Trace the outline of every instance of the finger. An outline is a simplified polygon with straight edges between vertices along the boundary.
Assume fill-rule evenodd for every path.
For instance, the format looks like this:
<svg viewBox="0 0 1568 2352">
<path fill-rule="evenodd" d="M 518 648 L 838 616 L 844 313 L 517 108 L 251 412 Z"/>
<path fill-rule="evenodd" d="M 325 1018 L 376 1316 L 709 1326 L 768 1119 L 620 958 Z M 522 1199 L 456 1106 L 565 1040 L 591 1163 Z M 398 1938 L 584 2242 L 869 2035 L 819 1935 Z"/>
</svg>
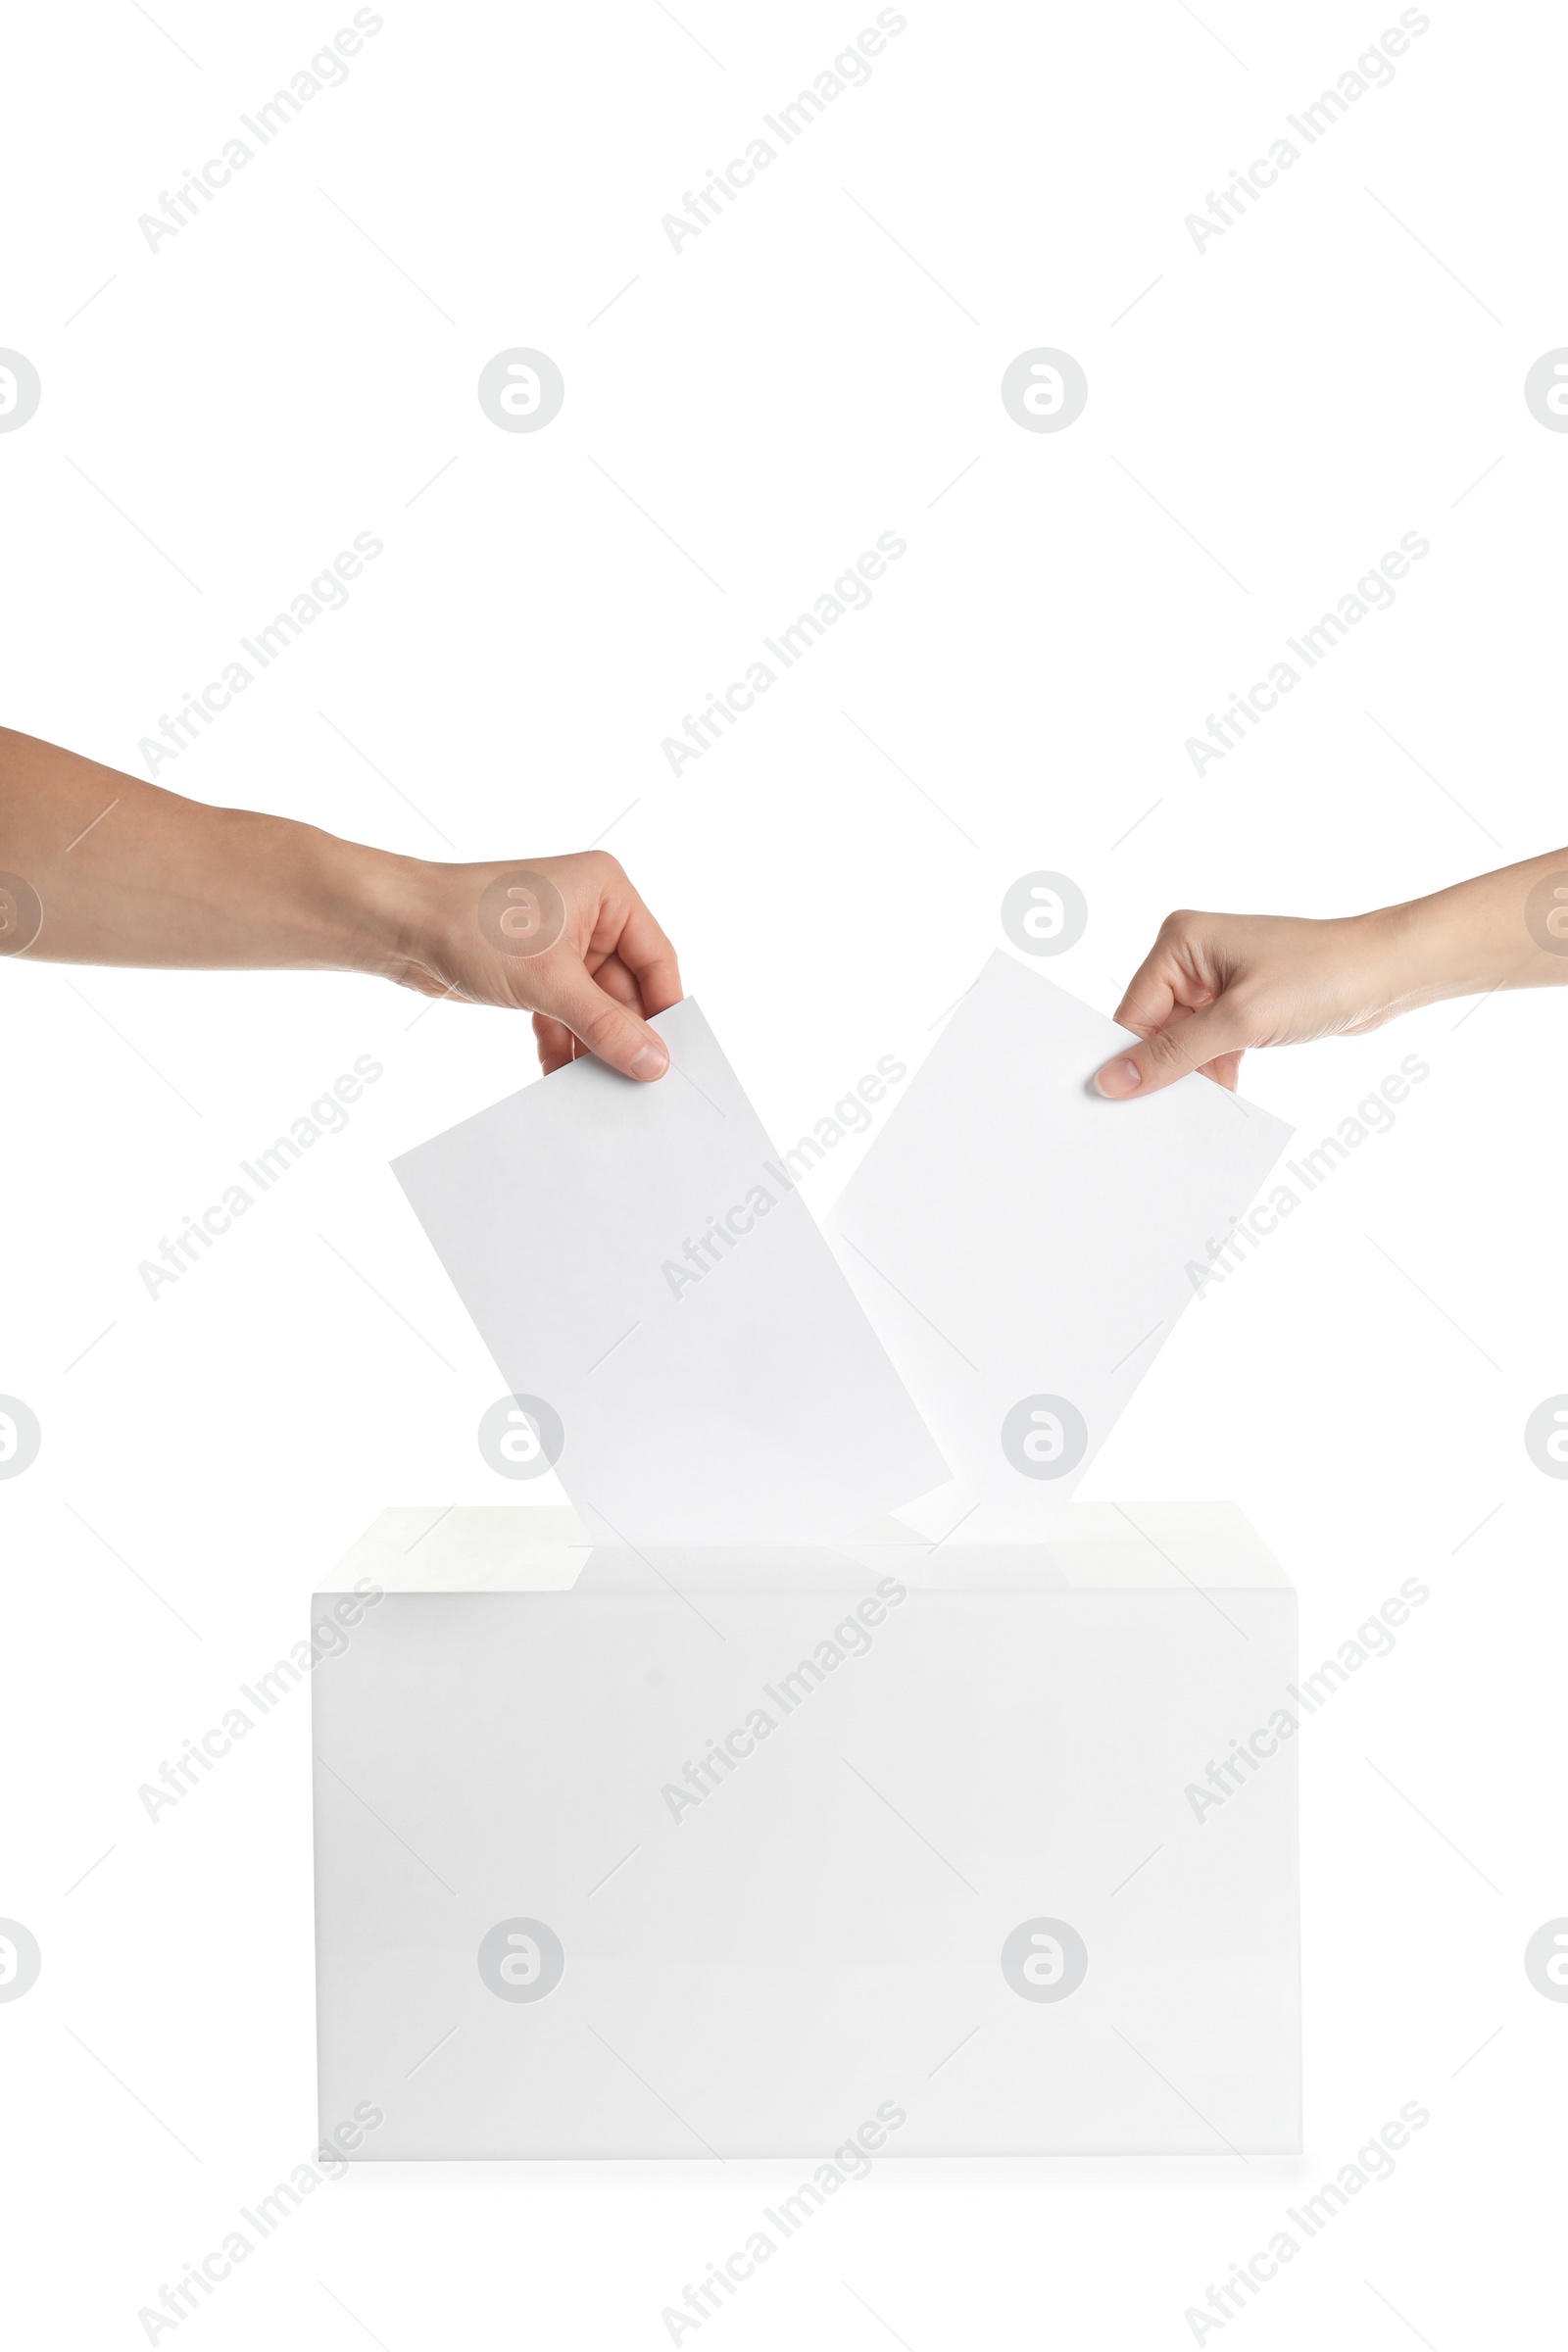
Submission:
<svg viewBox="0 0 1568 2352">
<path fill-rule="evenodd" d="M 636 982 L 644 1016 L 649 1018 L 680 1002 L 683 992 L 674 947 L 639 897 L 632 891 L 621 927 L 612 944 L 612 953 Z"/>
<path fill-rule="evenodd" d="M 1178 973 L 1162 936 L 1134 975 L 1113 1016 L 1118 1024 L 1144 1035 L 1167 1024 L 1178 1004 L 1176 984 Z"/>
<path fill-rule="evenodd" d="M 1239 1054 L 1250 1041 L 1245 1020 L 1232 999 L 1223 996 L 1211 1005 L 1155 1030 L 1101 1068 L 1094 1082 L 1101 1095 L 1113 1101 L 1159 1091 L 1181 1077 L 1227 1056 Z"/>
<path fill-rule="evenodd" d="M 640 1017 L 643 1007 L 637 981 L 614 953 L 596 964 L 590 963 L 588 968 L 595 983 L 612 996 L 635 1015 Z"/>
<path fill-rule="evenodd" d="M 565 1026 L 587 1051 L 622 1074 L 640 1081 L 651 1081 L 662 1075 L 668 1064 L 668 1052 L 662 1038 L 598 983 L 576 957 L 554 951 L 541 959 L 537 980 L 538 1009 Z"/>
<path fill-rule="evenodd" d="M 590 956 L 587 968 L 594 983 L 605 989 L 629 1010 L 635 1018 L 641 1015 L 642 1007 L 637 982 L 613 954 L 595 963 Z M 579 1041 L 572 1039 L 570 1045 L 571 1058 L 585 1057 L 586 1050 Z"/>
<path fill-rule="evenodd" d="M 1201 1066 L 1201 1074 L 1209 1077 L 1233 1093 L 1238 1090 L 1240 1067 L 1243 1056 L 1242 1049 L 1219 1055 Z"/>
<path fill-rule="evenodd" d="M 569 1028 L 547 1014 L 535 1012 L 532 1023 L 541 1069 L 547 1075 L 569 1063 L 574 1056 L 575 1040 Z"/>
</svg>

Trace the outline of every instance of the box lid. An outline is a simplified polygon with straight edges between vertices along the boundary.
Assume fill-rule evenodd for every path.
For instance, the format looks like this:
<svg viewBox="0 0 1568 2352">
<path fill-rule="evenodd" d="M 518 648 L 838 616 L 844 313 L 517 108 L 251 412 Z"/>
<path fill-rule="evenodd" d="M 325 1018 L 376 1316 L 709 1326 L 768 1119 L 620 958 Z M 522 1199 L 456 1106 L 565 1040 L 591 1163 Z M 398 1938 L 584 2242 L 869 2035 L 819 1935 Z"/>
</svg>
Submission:
<svg viewBox="0 0 1568 2352">
<path fill-rule="evenodd" d="M 652 1592 L 658 1590 L 746 1592 L 870 1589 L 880 1577 L 895 1573 L 914 1591 L 1290 1589 L 1290 1581 L 1239 1508 L 1230 1502 L 1194 1501 L 1122 1503 L 1100 1501 L 1066 1505 L 1050 1543 L 969 1546 L 956 1540 L 926 1541 L 896 1519 L 884 1518 L 839 1546 L 809 1550 L 723 1547 L 653 1552 L 593 1545 L 571 1508 L 546 1505 L 407 1506 L 385 1509 L 318 1589 L 327 1592 L 348 1592 L 366 1578 L 387 1592 Z"/>
</svg>

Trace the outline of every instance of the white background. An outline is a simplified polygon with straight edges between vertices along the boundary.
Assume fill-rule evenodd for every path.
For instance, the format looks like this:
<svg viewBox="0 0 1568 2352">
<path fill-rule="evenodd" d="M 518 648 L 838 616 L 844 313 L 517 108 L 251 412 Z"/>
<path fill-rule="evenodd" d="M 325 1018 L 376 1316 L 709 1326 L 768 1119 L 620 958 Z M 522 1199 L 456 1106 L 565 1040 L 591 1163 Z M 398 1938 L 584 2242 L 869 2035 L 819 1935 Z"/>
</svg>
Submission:
<svg viewBox="0 0 1568 2352">
<path fill-rule="evenodd" d="M 707 0 L 553 10 L 390 4 L 353 68 L 156 255 L 136 223 L 349 18 L 301 0 L 259 11 L 106 1 L 12 16 L 0 338 L 39 368 L 43 405 L 0 449 L 6 722 L 138 771 L 137 742 L 363 530 L 385 554 L 159 781 L 418 855 L 529 858 L 605 834 L 679 944 L 685 972 L 775 1138 L 792 1140 L 885 1052 L 911 1060 L 996 943 L 1004 889 L 1038 866 L 1076 877 L 1092 918 L 1050 975 L 1107 1011 L 1172 905 L 1325 913 L 1382 903 L 1562 843 L 1563 438 L 1527 413 L 1525 369 L 1568 336 L 1561 301 L 1561 16 L 1541 6 L 1432 6 L 1430 31 L 1241 221 L 1200 253 L 1182 223 L 1398 17 L 1364 0 L 1289 13 L 1239 0 L 1104 9 L 909 3 L 906 31 L 717 222 L 674 254 L 660 221 L 875 16 L 834 0 L 765 14 Z M 6 1270 L 0 1382 L 43 1422 L 38 1462 L 3 1486 L 5 1850 L 0 1901 L 43 1945 L 38 1985 L 3 2008 L 8 2325 L 20 2342 L 142 2343 L 137 2318 L 314 2140 L 307 1693 L 297 1693 L 156 1829 L 135 1790 L 301 1634 L 310 1587 L 385 1503 L 506 1500 L 472 1436 L 499 1384 L 387 1173 L 388 1157 L 519 1083 L 532 1058 L 525 1022 L 335 976 L 196 975 L 6 967 Z M 1432 1076 L 1243 1268 L 1192 1308 L 1096 1465 L 1086 1495 L 1236 1497 L 1298 1583 L 1313 1661 L 1414 1574 L 1432 1600 L 1303 1734 L 1307 2153 L 1302 2160 L 877 2166 L 701 2331 L 703 2344 L 1182 2346 L 1185 2311 L 1409 2099 L 1432 2122 L 1224 2334 L 1280 2347 L 1523 2342 L 1557 2285 L 1565 2008 L 1526 1983 L 1525 1938 L 1568 1906 L 1560 1781 L 1564 1486 L 1525 1456 L 1526 1413 L 1568 1386 L 1561 1259 L 1563 1002 L 1549 993 L 1435 1008 L 1385 1034 L 1252 1058 L 1244 1083 L 1312 1143 L 1412 1051 Z M 661 2314 L 796 2176 L 787 2167 L 367 2167 L 321 2188 L 178 2332 L 195 2344 L 658 2346 Z M 885 530 L 908 555 L 716 749 L 672 779 L 660 742 Z M 363 1053 L 385 1067 L 353 1115 L 177 1285 L 150 1300 L 135 1269 Z M 1411 529 L 1432 553 L 1240 750 L 1195 778 L 1183 742 Z M 473 393 L 484 362 L 520 343 L 559 361 L 567 401 L 543 433 L 498 432 Z M 1063 434 L 1020 431 L 997 394 L 1006 362 L 1043 343 L 1081 360 L 1090 404 Z M 822 1209 L 858 1144 L 808 1182 Z"/>
</svg>

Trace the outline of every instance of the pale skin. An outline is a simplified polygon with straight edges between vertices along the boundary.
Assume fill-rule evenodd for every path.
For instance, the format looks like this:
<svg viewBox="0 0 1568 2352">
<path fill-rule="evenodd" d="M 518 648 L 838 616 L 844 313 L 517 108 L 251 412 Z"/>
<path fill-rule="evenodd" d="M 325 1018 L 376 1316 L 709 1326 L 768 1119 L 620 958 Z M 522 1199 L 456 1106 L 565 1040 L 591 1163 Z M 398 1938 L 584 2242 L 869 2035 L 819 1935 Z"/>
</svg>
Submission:
<svg viewBox="0 0 1568 2352">
<path fill-rule="evenodd" d="M 327 969 L 378 974 L 421 993 L 531 1012 L 541 1065 L 548 1073 L 588 1053 L 636 1081 L 655 1081 L 668 1065 L 668 1050 L 649 1022 L 682 997 L 675 950 L 615 859 L 602 852 L 470 863 L 437 863 L 384 853 L 283 818 L 198 804 L 32 737 L 0 728 L 0 871 L 20 877 L 42 905 L 42 928 L 21 952 L 30 959 L 129 966 Z M 504 955 L 481 927 L 478 908 L 486 887 L 520 870 L 547 878 L 564 903 L 564 929 L 544 954 Z M 0 930 L 19 919 L 14 892 L 0 900 Z"/>
<path fill-rule="evenodd" d="M 37 739 L 0 728 L 0 872 L 21 876 L 42 905 L 42 926 L 22 952 L 34 960 L 182 967 L 332 969 L 378 974 L 423 994 L 531 1011 L 542 1068 L 549 1072 L 587 1053 L 638 1082 L 658 1079 L 668 1065 L 667 1050 L 649 1022 L 682 996 L 675 951 L 618 863 L 603 853 L 445 864 L 390 855 L 286 819 L 198 804 Z M 1348 917 L 1322 920 L 1180 911 L 1169 915 L 1114 1016 L 1142 1040 L 1097 1073 L 1098 1091 L 1114 1101 L 1152 1094 L 1196 1070 L 1234 1090 L 1246 1050 L 1373 1030 L 1402 1012 L 1447 998 L 1568 982 L 1568 848 L 1460 883 L 1420 900 Z M 477 910 L 487 887 L 522 868 L 553 883 L 565 908 L 563 935 L 541 955 L 504 955 L 481 928 Z M 1557 876 L 1563 891 L 1531 896 Z"/>
<path fill-rule="evenodd" d="M 1446 999 L 1510 989 L 1568 984 L 1568 848 L 1454 885 L 1428 897 L 1358 915 L 1322 920 L 1185 911 L 1170 914 L 1113 1016 L 1143 1041 L 1101 1067 L 1095 1082 L 1102 1096 L 1136 1100 L 1197 1070 L 1234 1091 L 1243 1054 L 1252 1048 L 1368 1032 L 1404 1012 Z"/>
</svg>

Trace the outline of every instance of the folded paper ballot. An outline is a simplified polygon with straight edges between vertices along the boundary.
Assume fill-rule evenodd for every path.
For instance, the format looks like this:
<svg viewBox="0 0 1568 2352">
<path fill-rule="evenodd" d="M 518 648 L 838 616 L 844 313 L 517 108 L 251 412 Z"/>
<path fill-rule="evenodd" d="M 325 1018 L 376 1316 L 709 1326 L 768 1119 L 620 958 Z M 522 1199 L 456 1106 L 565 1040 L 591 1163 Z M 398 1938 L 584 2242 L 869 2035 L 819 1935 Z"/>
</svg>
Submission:
<svg viewBox="0 0 1568 2352">
<path fill-rule="evenodd" d="M 595 1540 L 643 1545 L 828 1543 L 948 1479 L 951 1474 L 694 1000 L 655 1018 L 672 1058 L 662 1080 L 639 1086 L 591 1059 L 576 1060 L 400 1157 L 393 1169 L 512 1393 L 539 1467 L 552 1464 Z"/>
<path fill-rule="evenodd" d="M 966 1544 L 1024 1540 L 1047 1533 L 1194 1293 L 1193 1275 L 1249 1205 L 1294 1130 L 1196 1072 L 1144 1100 L 1106 1102 L 1092 1089 L 1092 1076 L 1132 1035 L 1009 956 L 996 953 L 962 1001 L 846 1188 L 827 1225 L 848 1275 L 955 1473 L 953 1485 L 903 1513 L 933 1537 L 961 1523 Z"/>
</svg>

